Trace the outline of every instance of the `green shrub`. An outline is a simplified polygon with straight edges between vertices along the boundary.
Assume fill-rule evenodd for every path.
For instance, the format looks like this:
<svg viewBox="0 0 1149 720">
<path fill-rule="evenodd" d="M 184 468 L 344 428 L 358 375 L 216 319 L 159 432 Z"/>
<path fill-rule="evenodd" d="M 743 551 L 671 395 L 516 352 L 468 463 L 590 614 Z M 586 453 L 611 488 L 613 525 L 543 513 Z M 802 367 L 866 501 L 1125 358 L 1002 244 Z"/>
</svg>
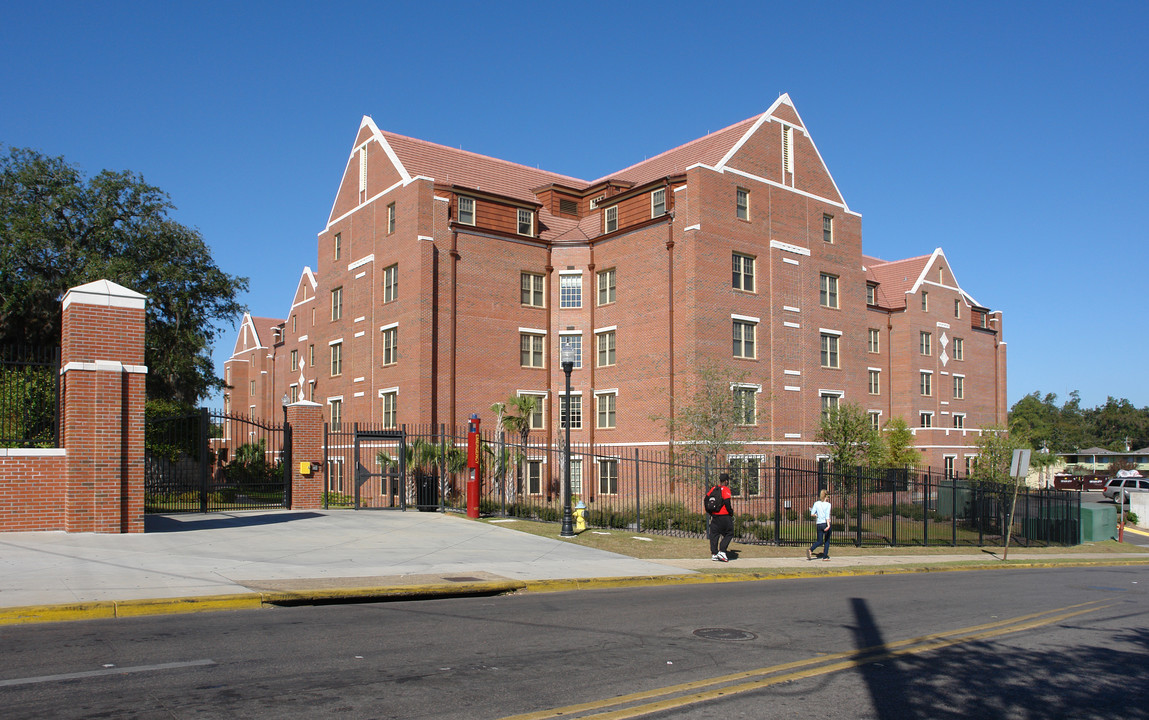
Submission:
<svg viewBox="0 0 1149 720">
<path fill-rule="evenodd" d="M 869 512 L 872 518 L 883 518 L 891 514 L 891 508 L 889 505 L 881 504 L 874 504 L 869 507 Z"/>
<path fill-rule="evenodd" d="M 910 503 L 899 503 L 897 506 L 897 514 L 912 520 L 920 520 L 925 516 L 921 505 Z"/>
<path fill-rule="evenodd" d="M 1125 517 L 1127 524 L 1139 525 L 1139 518 L 1137 514 L 1131 511 L 1127 511 Z"/>
</svg>

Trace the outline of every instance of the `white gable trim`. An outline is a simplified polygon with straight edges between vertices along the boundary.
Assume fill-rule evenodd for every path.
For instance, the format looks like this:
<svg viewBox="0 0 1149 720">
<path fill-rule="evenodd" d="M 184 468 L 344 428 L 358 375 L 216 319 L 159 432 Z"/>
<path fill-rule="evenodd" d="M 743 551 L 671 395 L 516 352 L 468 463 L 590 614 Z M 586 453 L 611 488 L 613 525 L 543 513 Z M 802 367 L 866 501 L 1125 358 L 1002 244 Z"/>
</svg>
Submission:
<svg viewBox="0 0 1149 720">
<path fill-rule="evenodd" d="M 933 252 L 912 287 L 906 294 L 914 294 L 919 290 L 923 284 L 957 290 L 968 302 L 979 307 L 985 307 L 978 303 L 975 299 L 963 290 L 957 282 L 956 275 L 953 271 L 952 266 L 946 257 L 942 248 L 938 247 Z M 945 286 L 927 279 L 928 274 L 934 266 L 938 258 L 944 259 L 950 268 L 950 275 L 954 277 L 955 287 Z"/>
</svg>

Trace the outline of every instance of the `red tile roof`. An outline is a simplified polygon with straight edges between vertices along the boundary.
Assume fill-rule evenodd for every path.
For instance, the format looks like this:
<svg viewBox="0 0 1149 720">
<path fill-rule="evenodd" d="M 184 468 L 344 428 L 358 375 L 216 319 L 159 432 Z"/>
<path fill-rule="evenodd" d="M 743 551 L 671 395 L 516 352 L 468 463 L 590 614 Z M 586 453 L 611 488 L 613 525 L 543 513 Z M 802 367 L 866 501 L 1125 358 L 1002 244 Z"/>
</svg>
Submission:
<svg viewBox="0 0 1149 720">
<path fill-rule="evenodd" d="M 863 263 L 867 271 L 867 280 L 879 283 L 877 295 L 878 306 L 889 308 L 902 308 L 906 306 L 906 292 L 910 290 L 921 275 L 933 254 L 894 261 L 884 261 L 873 257 L 863 256 Z"/>
<path fill-rule="evenodd" d="M 599 182 L 611 179 L 619 179 L 640 184 L 660 178 L 681 173 L 689 166 L 700 163 L 712 166 L 716 165 L 761 116 L 758 115 L 697 139 L 594 181 Z"/>
</svg>

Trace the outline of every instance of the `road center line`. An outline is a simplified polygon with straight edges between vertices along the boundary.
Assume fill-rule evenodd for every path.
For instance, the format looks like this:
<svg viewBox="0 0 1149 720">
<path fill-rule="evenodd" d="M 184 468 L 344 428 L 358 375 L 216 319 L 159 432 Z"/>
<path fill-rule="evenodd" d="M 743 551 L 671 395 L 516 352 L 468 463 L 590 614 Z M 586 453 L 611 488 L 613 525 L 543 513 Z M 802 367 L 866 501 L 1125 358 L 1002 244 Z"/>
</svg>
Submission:
<svg viewBox="0 0 1149 720">
<path fill-rule="evenodd" d="M 214 660 L 208 659 L 167 663 L 153 665 L 113 668 L 73 673 L 0 680 L 0 687 L 4 687 L 87 678 L 134 673 L 168 670 L 213 665 L 217 664 Z"/>
</svg>

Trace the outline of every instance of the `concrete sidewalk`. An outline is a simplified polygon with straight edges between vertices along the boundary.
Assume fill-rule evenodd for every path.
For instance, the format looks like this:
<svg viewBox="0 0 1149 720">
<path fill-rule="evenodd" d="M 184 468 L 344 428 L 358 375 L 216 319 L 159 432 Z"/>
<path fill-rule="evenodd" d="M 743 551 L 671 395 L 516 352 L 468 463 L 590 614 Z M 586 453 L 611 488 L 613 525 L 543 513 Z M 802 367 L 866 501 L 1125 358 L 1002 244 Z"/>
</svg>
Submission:
<svg viewBox="0 0 1149 720">
<path fill-rule="evenodd" d="M 701 568 L 740 571 L 750 580 L 764 573 L 785 574 L 808 568 L 827 571 L 929 564 L 976 560 L 979 556 L 839 556 L 828 562 L 807 562 L 798 549 L 794 557 L 741 559 L 723 566 L 707 559 L 641 560 L 447 514 L 413 512 L 340 510 L 336 511 L 269 511 L 149 516 L 145 534 L 0 533 L 0 624 L 278 604 L 393 597 L 442 596 L 646 583 L 716 581 L 715 576 L 696 573 Z M 1086 561 L 1149 562 L 1149 554 L 1073 555 Z M 1059 556 L 1010 552 L 1010 560 L 1044 560 Z M 1001 564 L 990 554 L 980 556 L 986 565 Z"/>
</svg>

